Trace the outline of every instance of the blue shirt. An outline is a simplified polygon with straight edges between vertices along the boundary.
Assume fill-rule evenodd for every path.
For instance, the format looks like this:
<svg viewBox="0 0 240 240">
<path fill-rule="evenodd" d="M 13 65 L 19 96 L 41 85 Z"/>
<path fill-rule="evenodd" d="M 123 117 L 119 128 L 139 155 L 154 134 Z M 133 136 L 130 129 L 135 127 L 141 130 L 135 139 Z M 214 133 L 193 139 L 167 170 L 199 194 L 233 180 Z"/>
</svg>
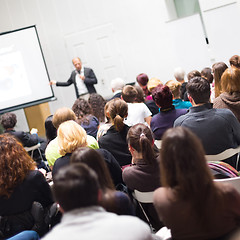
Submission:
<svg viewBox="0 0 240 240">
<path fill-rule="evenodd" d="M 174 107 L 175 105 L 175 109 L 188 109 L 193 106 L 192 105 L 189 101 L 184 101 L 181 99 L 174 99 L 173 102 Z"/>
</svg>

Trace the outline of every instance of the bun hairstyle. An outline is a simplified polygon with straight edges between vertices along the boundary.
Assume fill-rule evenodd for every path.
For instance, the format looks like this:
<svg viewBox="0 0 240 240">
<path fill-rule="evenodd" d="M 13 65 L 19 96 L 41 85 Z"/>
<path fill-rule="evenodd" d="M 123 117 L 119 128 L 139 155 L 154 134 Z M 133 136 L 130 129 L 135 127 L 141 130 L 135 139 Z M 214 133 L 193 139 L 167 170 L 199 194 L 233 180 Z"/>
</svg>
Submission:
<svg viewBox="0 0 240 240">
<path fill-rule="evenodd" d="M 236 55 L 235 55 L 233 56 L 229 59 L 229 61 L 230 65 L 236 67 L 236 68 L 240 68 L 240 56 Z"/>
<path fill-rule="evenodd" d="M 128 112 L 128 107 L 127 103 L 119 98 L 116 98 L 110 101 L 108 107 L 107 112 L 109 115 L 110 119 L 113 124 L 115 128 L 120 133 L 124 126 L 124 122 L 123 122 L 125 117 L 127 116 Z"/>
<path fill-rule="evenodd" d="M 137 152 L 142 153 L 143 160 L 148 164 L 152 164 L 155 157 L 154 151 L 153 148 L 153 142 L 154 140 L 152 132 L 149 127 L 141 123 L 140 123 L 131 127 L 128 132 L 127 137 L 127 141 L 129 145 L 137 151 Z"/>
</svg>

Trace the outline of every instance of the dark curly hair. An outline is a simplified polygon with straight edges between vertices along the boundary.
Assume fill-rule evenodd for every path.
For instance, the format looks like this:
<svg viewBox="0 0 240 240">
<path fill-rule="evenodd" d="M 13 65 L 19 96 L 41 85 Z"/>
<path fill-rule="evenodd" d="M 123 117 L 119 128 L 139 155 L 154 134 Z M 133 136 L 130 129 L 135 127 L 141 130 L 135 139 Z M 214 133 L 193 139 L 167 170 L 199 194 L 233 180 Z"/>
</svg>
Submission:
<svg viewBox="0 0 240 240">
<path fill-rule="evenodd" d="M 72 107 L 72 109 L 75 114 L 77 118 L 77 122 L 80 124 L 89 124 L 89 120 L 92 115 L 92 109 L 90 105 L 86 100 L 82 98 L 78 98 L 74 103 Z"/>
<path fill-rule="evenodd" d="M 14 137 L 8 134 L 2 134 L 0 137 L 0 156 L 1 154 L 0 161 L 0 196 L 3 197 L 9 198 L 13 192 L 16 187 L 21 184 L 26 177 L 30 170 L 34 170 L 36 166 L 35 162 L 31 158 L 23 147 L 21 143 L 17 141 Z"/>
<path fill-rule="evenodd" d="M 93 114 L 99 121 L 100 122 L 105 122 L 105 118 L 104 109 L 106 102 L 106 101 L 101 95 L 96 93 L 91 93 L 89 97 L 88 102 L 90 105 L 92 109 Z"/>
<path fill-rule="evenodd" d="M 152 94 L 153 99 L 158 106 L 162 109 L 166 109 L 171 107 L 173 102 L 172 101 L 173 97 L 171 92 L 168 86 L 164 85 L 159 85 L 153 89 Z"/>
<path fill-rule="evenodd" d="M 1 123 L 4 129 L 13 128 L 14 128 L 17 122 L 17 118 L 15 114 L 13 113 L 6 113 L 2 115 L 1 118 Z"/>
</svg>

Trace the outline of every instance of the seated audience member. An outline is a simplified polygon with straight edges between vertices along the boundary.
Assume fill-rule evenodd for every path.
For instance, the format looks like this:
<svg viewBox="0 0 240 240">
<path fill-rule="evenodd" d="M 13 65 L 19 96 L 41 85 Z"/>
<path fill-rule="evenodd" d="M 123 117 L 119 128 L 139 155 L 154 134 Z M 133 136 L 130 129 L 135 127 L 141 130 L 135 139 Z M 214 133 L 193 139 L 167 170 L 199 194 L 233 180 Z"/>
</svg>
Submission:
<svg viewBox="0 0 240 240">
<path fill-rule="evenodd" d="M 32 213 L 32 209 L 34 202 L 41 204 L 44 209 L 52 204 L 53 201 L 50 188 L 43 175 L 40 171 L 36 170 L 36 164 L 27 153 L 20 142 L 19 142 L 12 136 L 8 134 L 2 134 L 0 137 L 0 191 L 0 213 L 1 219 L 0 226 L 2 237 L 7 238 L 25 230 L 36 230 L 41 235 L 44 233 L 46 225 L 40 224 L 43 220 L 40 215 L 36 217 Z"/>
<path fill-rule="evenodd" d="M 173 127 L 173 124 L 176 119 L 187 112 L 187 109 L 175 109 L 172 99 L 173 97 L 171 92 L 168 86 L 159 85 L 153 90 L 152 95 L 153 93 L 153 98 L 156 104 L 160 109 L 160 112 L 154 116 L 153 117 L 151 121 L 151 125 L 150 125 L 154 135 L 155 140 L 161 140 L 163 133 L 169 128 Z"/>
<path fill-rule="evenodd" d="M 185 109 L 185 108 L 187 109 L 193 105 L 188 101 L 183 101 L 180 97 L 180 93 L 181 83 L 173 80 L 169 80 L 165 85 L 169 87 L 173 96 L 173 104 L 175 107 L 175 109 Z"/>
<path fill-rule="evenodd" d="M 234 114 L 240 123 L 240 68 L 233 67 L 229 67 L 231 68 L 226 69 L 221 78 L 221 86 L 222 92 L 218 97 L 214 99 L 213 103 L 213 107 L 216 108 L 227 108 L 231 110 Z"/>
<path fill-rule="evenodd" d="M 214 89 L 212 89 L 212 95 L 211 97 L 212 101 L 220 95 L 222 91 L 221 88 L 221 77 L 224 72 L 228 67 L 227 66 L 224 62 L 218 62 L 214 64 L 213 63 L 212 68 L 214 80 Z"/>
<path fill-rule="evenodd" d="M 36 234 L 38 233 L 32 230 L 24 230 L 26 231 L 22 231 L 22 232 L 17 234 L 10 238 L 7 239 L 9 240 L 38 240 L 40 239 L 38 234 Z"/>
<path fill-rule="evenodd" d="M 13 113 L 6 113 L 1 116 L 1 123 L 5 130 L 4 132 L 12 135 L 18 139 L 23 145 L 25 147 L 30 147 L 35 145 L 39 143 L 40 141 L 37 134 L 37 129 L 32 129 L 34 130 L 30 132 L 32 133 L 28 133 L 23 131 L 15 131 L 14 128 L 15 127 L 17 122 L 17 118 L 15 114 Z"/>
<path fill-rule="evenodd" d="M 82 98 L 78 98 L 74 103 L 72 107 L 72 109 L 75 114 L 77 118 L 77 120 L 76 121 L 86 130 L 87 134 L 96 138 L 99 125 L 99 122 L 97 118 L 92 114 L 92 110 L 90 105 L 89 104 L 86 100 Z"/>
<path fill-rule="evenodd" d="M 58 129 L 59 125 L 64 122 L 70 120 L 76 121 L 76 116 L 74 112 L 69 108 L 64 107 L 58 109 L 53 116 L 52 122 L 54 127 L 57 129 Z M 46 158 L 51 169 L 52 169 L 53 166 L 56 160 L 62 156 L 59 152 L 58 145 L 58 141 L 57 137 L 48 143 L 45 153 L 46 154 Z M 87 135 L 87 145 L 92 148 L 94 149 L 99 148 L 98 145 L 98 144 L 95 138 L 89 135 Z"/>
<path fill-rule="evenodd" d="M 148 82 L 147 87 L 151 94 L 151 96 L 150 94 L 146 100 L 153 101 L 152 96 L 152 92 L 154 88 L 160 84 L 164 84 L 161 82 L 162 81 L 158 79 L 154 77 L 155 78 L 151 78 Z"/>
<path fill-rule="evenodd" d="M 149 125 L 150 126 L 151 117 L 151 113 L 148 107 L 143 103 L 139 103 L 136 101 L 138 93 L 134 86 L 128 85 L 127 85 L 123 88 L 122 95 L 122 99 L 127 103 L 128 107 L 128 115 L 124 121 L 124 123 L 128 125 L 128 126 L 132 126 L 138 123 L 145 123 Z"/>
<path fill-rule="evenodd" d="M 110 120 L 108 116 L 108 112 L 107 114 L 109 103 L 111 101 L 109 101 L 105 104 L 104 111 L 106 122 L 104 124 L 100 124 L 97 134 L 97 142 L 101 136 L 103 136 L 112 125 L 110 122 Z"/>
<path fill-rule="evenodd" d="M 197 70 L 193 70 L 187 74 L 188 81 L 189 81 L 193 78 L 197 76 L 201 77 L 201 73 Z M 183 100 L 185 101 L 189 101 L 187 93 L 186 89 L 187 91 L 186 86 L 187 85 L 186 83 L 185 88 L 181 88 L 180 91 L 181 92 L 180 95 L 183 96 Z"/>
<path fill-rule="evenodd" d="M 208 67 L 204 68 L 201 72 L 201 77 L 204 78 L 211 84 L 213 83 L 213 78 L 212 69 Z"/>
<path fill-rule="evenodd" d="M 48 145 L 50 141 L 54 140 L 57 136 L 57 130 L 54 126 L 52 121 L 53 119 L 53 115 L 51 115 L 47 117 L 45 121 L 45 131 L 47 142 Z"/>
<path fill-rule="evenodd" d="M 240 56 L 238 55 L 233 55 L 229 60 L 230 66 L 233 67 L 240 68 Z"/>
<path fill-rule="evenodd" d="M 153 136 L 151 131 L 148 127 L 143 124 L 136 124 L 130 128 L 127 137 L 129 147 L 132 157 L 132 166 L 126 167 L 123 172 L 123 179 L 127 186 L 131 191 L 137 190 L 141 192 L 151 192 L 160 187 L 160 177 L 159 166 L 157 160 L 157 155 L 154 151 L 153 147 L 154 145 L 154 141 Z M 154 208 L 152 203 L 144 203 L 143 207 L 152 225 L 155 230 L 159 230 L 162 226 L 162 225 L 159 221 L 157 214 Z M 146 217 L 144 215 L 141 211 L 141 209 L 137 209 L 137 216 L 146 221 Z"/>
<path fill-rule="evenodd" d="M 116 159 L 120 165 L 121 166 L 127 165 L 131 163 L 131 155 L 128 149 L 128 145 L 126 139 L 126 138 L 129 128 L 130 127 L 125 124 L 124 123 L 124 118 L 126 118 L 128 114 L 128 106 L 126 102 L 118 98 L 117 98 L 110 101 L 108 107 L 107 114 L 109 119 L 112 126 L 107 130 L 106 134 L 100 137 L 98 141 L 99 147 L 108 150 Z"/>
<path fill-rule="evenodd" d="M 162 140 L 162 148 L 160 154 L 161 159 L 160 164 L 161 181 L 162 187 L 156 190 L 153 197 L 154 201 L 154 205 L 158 213 L 160 219 L 171 231 L 172 239 L 181 240 L 198 240 L 221 239 L 229 239 L 230 235 L 239 227 L 240 211 L 240 196 L 236 189 L 230 185 L 219 183 L 214 183 L 213 178 L 205 158 L 205 153 L 200 141 L 191 131 L 181 127 L 166 130 Z"/>
<path fill-rule="evenodd" d="M 97 173 L 98 178 L 101 191 L 102 191 L 102 198 L 99 203 L 103 207 L 109 212 L 113 212 L 120 215 L 133 215 L 134 211 L 133 206 L 131 202 L 129 197 L 124 193 L 119 191 L 116 191 L 109 171 L 107 166 L 105 162 L 100 153 L 95 150 L 88 148 L 79 148 L 75 150 L 71 157 L 71 163 L 83 163 L 85 164 Z"/>
<path fill-rule="evenodd" d="M 140 220 L 132 216 L 119 216 L 113 213 L 106 212 L 100 205 L 101 197 L 102 196 L 96 173 L 84 164 L 72 164 L 60 170 L 56 175 L 53 186 L 53 194 L 56 200 L 59 204 L 63 215 L 61 222 L 46 235 L 42 240 L 48 240 L 53 239 L 64 240 L 70 237 L 72 239 L 93 239 L 97 238 L 98 240 L 123 239 L 128 240 L 132 239 L 145 240 L 150 240 L 152 239 L 150 230 L 148 226 Z"/>
<path fill-rule="evenodd" d="M 59 152 L 62 156 L 56 160 L 53 167 L 52 172 L 53 180 L 57 171 L 64 166 L 68 165 L 70 162 L 70 158 L 73 152 L 79 147 L 86 147 L 87 145 L 87 136 L 86 132 L 79 124 L 72 120 L 70 120 L 62 123 L 59 127 L 57 133 Z"/>
<path fill-rule="evenodd" d="M 113 94 L 114 94 L 112 98 L 109 99 L 109 101 L 115 98 L 121 98 L 121 96 L 122 90 L 125 85 L 125 81 L 121 78 L 116 78 L 112 80 L 111 83 L 111 87 Z"/>
<path fill-rule="evenodd" d="M 147 75 L 148 74 L 142 73 L 140 74 L 136 77 L 136 79 L 138 84 L 141 88 L 143 90 L 144 96 L 145 99 L 148 100 L 148 96 L 152 95 L 150 94 L 152 93 L 148 90 L 147 86 L 149 79 Z"/>
<path fill-rule="evenodd" d="M 96 93 L 91 93 L 89 97 L 88 102 L 91 107 L 92 111 L 92 114 L 97 118 L 100 123 L 101 124 L 105 123 L 105 118 L 104 109 L 106 102 L 106 101 L 101 95 Z"/>
<path fill-rule="evenodd" d="M 44 157 L 45 159 L 44 153 L 46 146 L 46 141 L 38 136 L 37 131 L 38 133 L 38 130 L 34 128 L 30 131 L 30 133 L 22 131 L 15 131 L 14 128 L 15 127 L 17 122 L 17 118 L 15 114 L 13 113 L 6 113 L 1 116 L 1 123 L 5 130 L 4 132 L 13 135 L 16 139 L 22 143 L 24 147 L 31 147 L 40 143 L 40 145 L 39 149 L 41 153 L 41 157 L 39 154 L 39 150 L 35 150 L 33 154 L 33 159 L 36 161 L 38 168 L 44 168 L 46 167 L 43 161 L 42 157 Z"/>
<path fill-rule="evenodd" d="M 187 85 L 187 89 L 190 101 L 192 103 L 193 107 L 190 108 L 188 113 L 176 119 L 173 126 L 183 126 L 190 129 L 199 137 L 203 145 L 205 151 L 207 155 L 211 155 L 218 154 L 230 148 L 237 148 L 240 144 L 240 124 L 232 112 L 228 109 L 214 109 L 212 105 L 209 101 L 210 95 L 210 85 L 208 81 L 200 77 L 195 77 L 189 81 Z M 236 167 L 236 158 L 235 156 L 227 161 L 231 166 Z"/>
<path fill-rule="evenodd" d="M 178 67 L 174 69 L 174 76 L 177 81 L 182 85 L 184 83 L 185 83 L 184 79 L 185 75 L 185 71 L 180 67 Z"/>
</svg>

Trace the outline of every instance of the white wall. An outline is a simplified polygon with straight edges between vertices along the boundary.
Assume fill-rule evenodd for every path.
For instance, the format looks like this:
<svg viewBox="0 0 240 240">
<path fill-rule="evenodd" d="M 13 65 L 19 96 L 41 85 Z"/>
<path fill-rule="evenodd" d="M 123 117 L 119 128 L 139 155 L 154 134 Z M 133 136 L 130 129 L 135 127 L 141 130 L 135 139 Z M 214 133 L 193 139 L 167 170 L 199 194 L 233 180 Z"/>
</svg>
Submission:
<svg viewBox="0 0 240 240">
<path fill-rule="evenodd" d="M 70 59 L 77 55 L 82 58 L 84 64 L 93 68 L 99 80 L 97 91 L 104 96 L 110 96 L 111 92 L 109 84 L 112 78 L 119 76 L 125 78 L 127 82 L 134 82 L 137 74 L 144 72 L 151 77 L 158 77 L 164 82 L 173 79 L 173 69 L 178 66 L 182 66 L 188 72 L 195 68 L 200 70 L 204 67 L 209 66 L 211 57 L 205 44 L 204 35 L 200 46 L 190 39 L 200 35 L 196 39 L 200 38 L 202 34 L 202 29 L 196 29 L 190 16 L 187 26 L 177 20 L 174 33 L 168 30 L 175 22 L 169 22 L 169 9 L 167 9 L 165 0 L 51 0 L 0 0 L 0 32 L 12 30 L 31 25 L 37 25 L 38 31 L 50 77 L 52 79 L 59 81 L 67 81 L 73 67 Z M 75 99 L 74 88 L 71 86 L 66 88 L 54 87 L 54 92 L 58 100 L 50 103 L 50 109 L 53 114 L 57 108 L 64 106 L 71 107 Z M 216 4 L 215 0 L 204 1 L 204 8 L 208 7 L 207 2 L 211 5 Z"/>
</svg>

